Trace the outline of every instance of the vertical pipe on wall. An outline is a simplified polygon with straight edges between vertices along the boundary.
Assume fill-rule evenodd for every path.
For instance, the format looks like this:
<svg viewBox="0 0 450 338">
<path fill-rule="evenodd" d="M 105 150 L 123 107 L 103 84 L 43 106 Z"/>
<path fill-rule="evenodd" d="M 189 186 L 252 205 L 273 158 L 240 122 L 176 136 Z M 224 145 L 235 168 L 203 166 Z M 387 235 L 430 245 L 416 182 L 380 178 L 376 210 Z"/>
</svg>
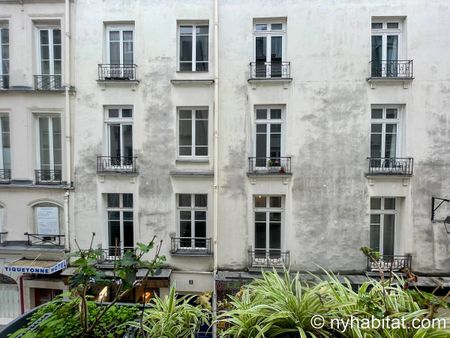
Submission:
<svg viewBox="0 0 450 338">
<path fill-rule="evenodd" d="M 70 52 L 71 37 L 70 20 L 70 0 L 65 0 L 65 16 L 64 31 L 65 29 L 64 38 L 64 62 L 65 102 L 65 152 L 66 156 L 65 158 L 66 180 L 68 186 L 72 186 L 72 176 L 71 174 L 72 164 L 71 151 L 72 153 L 71 136 L 71 123 L 70 100 L 70 86 L 71 80 L 70 73 L 71 69 L 70 65 L 71 61 Z M 69 251 L 70 249 L 69 226 L 69 202 L 70 190 L 67 189 L 64 198 L 64 217 L 65 239 L 65 249 Z"/>
<path fill-rule="evenodd" d="M 214 0 L 214 156 L 213 160 L 214 170 L 214 194 L 213 229 L 213 257 L 214 262 L 213 264 L 214 268 L 213 277 L 213 311 L 214 319 L 217 313 L 217 300 L 216 279 L 218 267 L 218 247 L 217 243 L 218 231 L 218 216 L 219 214 L 218 209 L 219 187 L 219 144 L 218 146 L 219 138 L 219 86 L 219 40 L 218 38 L 219 34 L 218 30 L 219 30 L 218 0 Z M 213 337 L 216 337 L 216 324 L 213 327 Z"/>
</svg>

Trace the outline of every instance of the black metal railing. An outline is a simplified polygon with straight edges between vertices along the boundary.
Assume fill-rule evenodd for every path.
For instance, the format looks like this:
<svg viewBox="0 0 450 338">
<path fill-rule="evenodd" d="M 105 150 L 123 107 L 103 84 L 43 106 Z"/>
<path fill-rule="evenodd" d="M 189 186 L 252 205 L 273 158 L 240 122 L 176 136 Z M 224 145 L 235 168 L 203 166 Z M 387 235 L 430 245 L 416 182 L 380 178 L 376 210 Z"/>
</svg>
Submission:
<svg viewBox="0 0 450 338">
<path fill-rule="evenodd" d="M 6 235 L 9 233 L 7 232 L 0 232 L 0 245 L 1 245 L 5 244 L 6 240 L 5 241 Z"/>
<path fill-rule="evenodd" d="M 135 173 L 137 171 L 136 164 L 137 157 L 109 156 L 97 156 L 97 172 L 131 172 Z"/>
<path fill-rule="evenodd" d="M 64 241 L 65 237 L 64 235 L 44 234 L 31 234 L 27 232 L 23 234 L 28 237 L 27 238 L 27 245 L 30 246 L 53 246 L 60 247 L 64 246 Z"/>
<path fill-rule="evenodd" d="M 282 251 L 278 249 L 255 249 L 248 251 L 248 262 L 249 268 L 265 268 L 263 267 L 272 268 L 288 268 L 290 264 L 290 251 Z"/>
<path fill-rule="evenodd" d="M 382 255 L 379 260 L 375 261 L 369 258 L 367 260 L 367 271 L 376 271 L 380 269 L 384 271 L 398 271 L 406 268 L 411 270 L 412 259 L 411 255 L 406 255 L 402 256 L 398 255 Z"/>
<path fill-rule="evenodd" d="M 291 173 L 291 157 L 249 157 L 249 173 L 260 174 L 271 174 L 275 173 L 282 174 Z"/>
<path fill-rule="evenodd" d="M 212 253 L 211 238 L 199 237 L 171 237 L 171 254 L 202 255 L 211 255 Z"/>
<path fill-rule="evenodd" d="M 62 170 L 35 170 L 35 184 L 40 185 L 49 185 L 62 184 Z"/>
<path fill-rule="evenodd" d="M 56 91 L 65 89 L 62 83 L 62 76 L 60 75 L 34 75 L 34 86 L 35 90 L 56 90 Z"/>
<path fill-rule="evenodd" d="M 406 78 L 408 79 L 413 78 L 413 60 L 372 60 L 370 63 L 370 76 L 373 78 Z"/>
<path fill-rule="evenodd" d="M 98 263 L 103 264 L 108 264 L 113 263 L 119 259 L 123 257 L 123 255 L 127 252 L 132 252 L 134 255 L 136 251 L 137 250 L 133 247 L 126 247 L 122 248 L 113 246 L 106 248 L 98 249 L 101 253 L 100 257 L 98 259 Z"/>
<path fill-rule="evenodd" d="M 369 166 L 369 175 L 413 175 L 413 165 L 414 161 L 413 158 L 368 158 Z"/>
<path fill-rule="evenodd" d="M 270 62 L 261 62 L 258 61 L 254 62 L 250 62 L 250 79 L 276 78 L 287 79 L 291 78 L 290 71 L 290 62 L 284 62 L 280 61 L 278 62 L 274 61 Z"/>
<path fill-rule="evenodd" d="M 9 169 L 0 169 L 0 184 L 7 184 L 11 183 L 11 170 Z"/>
<path fill-rule="evenodd" d="M 136 71 L 137 65 L 133 64 L 98 64 L 98 78 L 100 81 L 111 80 L 136 80 Z"/>
<path fill-rule="evenodd" d="M 9 89 L 9 75 L 0 75 L 0 89 Z"/>
</svg>

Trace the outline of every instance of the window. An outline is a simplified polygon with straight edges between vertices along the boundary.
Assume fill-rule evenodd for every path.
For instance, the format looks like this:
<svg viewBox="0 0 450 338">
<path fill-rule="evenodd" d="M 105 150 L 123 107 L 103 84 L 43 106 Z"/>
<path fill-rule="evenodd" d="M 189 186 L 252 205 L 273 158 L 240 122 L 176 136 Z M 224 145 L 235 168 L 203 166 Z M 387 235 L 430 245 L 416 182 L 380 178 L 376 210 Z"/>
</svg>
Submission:
<svg viewBox="0 0 450 338">
<path fill-rule="evenodd" d="M 40 181 L 60 181 L 62 172 L 62 155 L 61 132 L 61 120 L 59 116 L 40 116 L 38 119 L 38 157 Z"/>
<path fill-rule="evenodd" d="M 371 112 L 371 132 L 370 149 L 371 167 L 375 167 L 384 168 L 396 163 L 396 158 L 399 157 L 400 147 L 400 140 L 399 136 L 400 126 L 400 111 L 398 107 L 372 107 Z"/>
<path fill-rule="evenodd" d="M 184 157 L 204 157 L 208 156 L 208 110 L 199 108 L 180 108 L 178 111 L 178 121 L 179 143 L 179 156 Z"/>
<path fill-rule="evenodd" d="M 286 22 L 278 22 L 256 21 L 254 24 L 254 32 L 255 40 L 254 55 L 255 67 L 253 76 L 258 77 L 282 77 L 284 72 L 283 71 L 282 61 L 284 60 L 285 54 L 285 44 Z"/>
<path fill-rule="evenodd" d="M 282 196 L 263 196 L 259 195 L 254 197 L 254 222 L 255 240 L 254 245 L 256 257 L 266 258 L 268 256 L 271 258 L 279 258 L 281 254 L 282 242 L 283 206 L 284 201 Z"/>
<path fill-rule="evenodd" d="M 101 80 L 112 80 L 116 79 L 125 80 L 135 80 L 134 51 L 134 26 L 107 26 L 106 30 L 107 56 L 107 65 L 102 65 L 101 70 Z"/>
<path fill-rule="evenodd" d="M 0 89 L 5 89 L 9 88 L 9 28 L 0 24 Z"/>
<path fill-rule="evenodd" d="M 5 114 L 0 114 L 0 173 L 0 180 L 3 179 L 9 178 L 10 174 L 11 164 L 11 156 L 10 139 L 10 135 L 9 116 Z"/>
<path fill-rule="evenodd" d="M 177 204 L 179 224 L 180 244 L 180 248 L 191 248 L 195 249 L 202 248 L 206 248 L 206 227 L 207 223 L 206 219 L 207 213 L 207 194 L 177 194 L 178 199 Z"/>
<path fill-rule="evenodd" d="M 279 107 L 256 107 L 256 126 L 255 145 L 256 169 L 258 169 L 283 166 L 283 159 L 281 158 L 283 151 L 282 137 L 283 129 L 283 109 Z"/>
<path fill-rule="evenodd" d="M 126 168 L 133 165 L 133 138 L 132 125 L 133 111 L 131 107 L 111 107 L 106 109 L 106 120 L 105 120 L 107 131 L 107 155 L 110 161 L 107 166 L 116 167 L 122 167 Z"/>
<path fill-rule="evenodd" d="M 62 71 L 62 57 L 61 32 L 60 28 L 38 28 L 38 75 L 36 79 L 36 85 L 37 89 L 56 89 L 62 87 L 62 81 L 61 77 Z"/>
<path fill-rule="evenodd" d="M 370 207 L 371 211 L 370 220 L 370 248 L 379 252 L 385 256 L 393 256 L 395 252 L 394 248 L 397 207 L 397 198 L 377 197 L 373 197 L 370 201 Z"/>
<path fill-rule="evenodd" d="M 382 77 L 386 76 L 393 77 L 402 76 L 406 75 L 408 64 L 405 65 L 400 61 L 401 55 L 402 22 L 397 19 L 385 19 L 381 20 L 373 18 L 372 23 L 372 77 Z"/>
<path fill-rule="evenodd" d="M 179 71 L 208 71 L 208 34 L 209 28 L 208 24 L 179 24 Z"/>
<path fill-rule="evenodd" d="M 127 194 L 129 193 L 121 194 L 113 193 L 111 194 L 106 194 L 107 204 L 108 239 L 108 243 L 109 255 L 113 256 L 117 256 L 125 250 L 134 248 L 133 211 L 133 194 Z"/>
</svg>

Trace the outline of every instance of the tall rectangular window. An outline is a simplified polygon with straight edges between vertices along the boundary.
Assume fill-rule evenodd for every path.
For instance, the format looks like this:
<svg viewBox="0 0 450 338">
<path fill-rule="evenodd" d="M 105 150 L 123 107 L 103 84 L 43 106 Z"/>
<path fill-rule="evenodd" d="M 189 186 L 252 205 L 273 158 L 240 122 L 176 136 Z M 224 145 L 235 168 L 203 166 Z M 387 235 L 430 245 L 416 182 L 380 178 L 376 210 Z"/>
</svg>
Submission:
<svg viewBox="0 0 450 338">
<path fill-rule="evenodd" d="M 284 204 L 283 196 L 258 195 L 254 197 L 254 247 L 256 257 L 264 258 L 268 256 L 272 258 L 280 257 L 282 248 L 282 235 Z"/>
<path fill-rule="evenodd" d="M 9 50 L 9 30 L 8 26 L 0 24 L 0 89 L 5 89 L 9 88 L 9 67 L 10 63 Z"/>
<path fill-rule="evenodd" d="M 398 19 L 381 19 L 373 18 L 372 21 L 372 69 L 372 77 L 394 77 L 401 76 L 404 71 L 399 65 L 399 62 L 402 58 L 401 39 L 402 41 L 402 30 L 403 22 Z"/>
<path fill-rule="evenodd" d="M 208 24 L 180 24 L 178 28 L 179 36 L 179 71 L 208 71 L 208 42 L 209 28 Z"/>
<path fill-rule="evenodd" d="M 179 224 L 180 246 L 182 248 L 206 248 L 207 246 L 206 232 L 207 222 L 207 194 L 177 194 L 177 204 Z"/>
<path fill-rule="evenodd" d="M 107 26 L 107 55 L 108 61 L 107 63 L 115 65 L 132 65 L 134 62 L 134 27 L 130 26 Z"/>
<path fill-rule="evenodd" d="M 38 66 L 37 85 L 38 89 L 57 89 L 62 87 L 62 80 L 61 76 L 62 72 L 62 53 L 61 28 L 38 28 Z"/>
<path fill-rule="evenodd" d="M 114 193 L 106 194 L 107 204 L 108 239 L 108 247 L 109 255 L 114 256 L 120 256 L 125 250 L 134 248 L 133 211 L 133 194 L 126 193 L 122 194 Z"/>
<path fill-rule="evenodd" d="M 282 63 L 285 56 L 285 47 L 286 23 L 281 21 L 276 21 L 272 22 L 266 20 L 262 21 L 255 21 L 254 26 L 254 36 L 255 40 L 254 45 L 255 77 L 283 77 Z"/>
<path fill-rule="evenodd" d="M 283 152 L 282 146 L 283 122 L 283 109 L 280 107 L 257 107 L 255 110 L 256 115 L 255 142 L 255 146 L 256 168 L 279 167 L 283 165 L 281 157 Z"/>
<path fill-rule="evenodd" d="M 62 154 L 61 131 L 61 120 L 59 116 L 42 116 L 38 118 L 38 147 L 39 169 L 41 173 L 41 180 L 54 180 L 56 181 L 61 180 L 62 170 Z"/>
<path fill-rule="evenodd" d="M 203 108 L 178 108 L 178 130 L 179 138 L 178 136 L 179 149 L 178 153 L 180 157 L 204 157 L 208 156 L 208 110 Z"/>
<path fill-rule="evenodd" d="M 10 133 L 9 116 L 5 114 L 0 114 L 0 152 L 1 150 L 0 157 L 0 172 L 0 179 L 2 175 L 7 173 L 4 171 L 8 171 L 11 169 L 11 158 L 10 137 Z M 9 176 L 9 171 L 8 173 Z"/>
<path fill-rule="evenodd" d="M 133 162 L 133 111 L 131 107 L 110 107 L 106 109 L 106 116 L 105 120 L 107 131 L 106 130 L 107 142 L 107 155 L 109 158 L 109 166 L 114 167 L 124 167 L 131 166 Z"/>
<path fill-rule="evenodd" d="M 393 256 L 395 253 L 394 247 L 395 241 L 395 233 L 397 210 L 397 198 L 377 197 L 373 197 L 370 201 L 370 245 L 371 249 L 379 252 L 385 256 Z"/>
</svg>

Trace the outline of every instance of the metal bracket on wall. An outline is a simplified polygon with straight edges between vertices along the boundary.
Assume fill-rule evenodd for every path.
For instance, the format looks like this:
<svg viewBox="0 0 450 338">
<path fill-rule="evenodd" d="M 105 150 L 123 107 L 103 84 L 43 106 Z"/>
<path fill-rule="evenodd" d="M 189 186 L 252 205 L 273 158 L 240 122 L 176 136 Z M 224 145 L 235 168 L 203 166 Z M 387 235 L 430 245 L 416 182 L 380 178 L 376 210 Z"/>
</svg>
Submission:
<svg viewBox="0 0 450 338">
<path fill-rule="evenodd" d="M 450 203 L 450 199 L 439 198 L 437 197 L 432 197 L 432 201 L 431 216 L 431 221 L 435 221 L 435 213 L 438 208 L 445 202 Z M 439 202 L 437 205 L 435 204 L 438 202 Z"/>
</svg>

